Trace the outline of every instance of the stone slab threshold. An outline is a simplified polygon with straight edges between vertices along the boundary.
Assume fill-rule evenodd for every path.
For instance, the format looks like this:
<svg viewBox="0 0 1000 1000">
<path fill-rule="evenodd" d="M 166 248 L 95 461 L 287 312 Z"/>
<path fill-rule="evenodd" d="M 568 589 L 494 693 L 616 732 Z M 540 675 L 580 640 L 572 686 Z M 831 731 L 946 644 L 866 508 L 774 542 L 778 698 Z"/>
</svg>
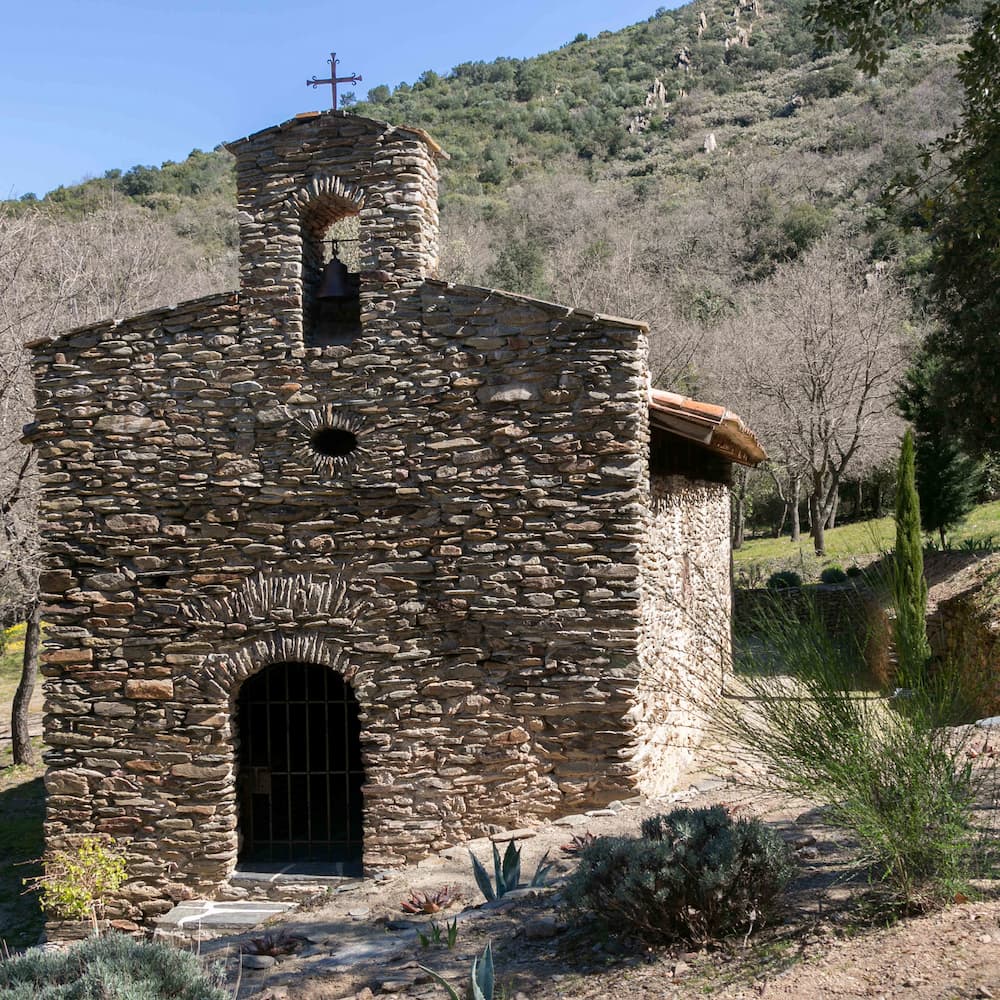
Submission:
<svg viewBox="0 0 1000 1000">
<path fill-rule="evenodd" d="M 316 865 L 313 871 L 311 866 L 291 863 L 285 866 L 269 866 L 265 868 L 236 869 L 229 878 L 230 885 L 264 884 L 273 885 L 299 885 L 304 884 L 315 885 L 319 888 L 337 888 L 347 885 L 361 884 L 361 877 L 332 873 L 329 865 Z"/>
<path fill-rule="evenodd" d="M 156 928 L 163 931 L 196 931 L 200 928 L 216 930 L 248 930 L 272 918 L 287 912 L 295 907 L 296 903 L 269 901 L 226 901 L 189 900 L 180 903 L 156 920 Z"/>
</svg>

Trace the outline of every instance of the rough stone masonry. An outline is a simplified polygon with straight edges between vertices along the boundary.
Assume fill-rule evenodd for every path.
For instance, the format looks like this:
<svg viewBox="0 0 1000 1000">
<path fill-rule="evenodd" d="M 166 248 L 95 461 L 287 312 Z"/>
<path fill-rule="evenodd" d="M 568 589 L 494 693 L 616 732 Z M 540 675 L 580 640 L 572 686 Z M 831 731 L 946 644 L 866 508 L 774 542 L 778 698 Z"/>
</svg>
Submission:
<svg viewBox="0 0 1000 1000">
<path fill-rule="evenodd" d="M 38 452 L 44 495 L 46 643 L 47 841 L 51 849 L 97 832 L 127 845 L 130 877 L 115 914 L 149 919 L 192 894 L 222 895 L 249 842 L 288 845 L 288 867 L 295 868 L 298 823 L 309 797 L 308 843 L 337 840 L 341 813 L 353 812 L 364 868 L 398 865 L 466 837 L 670 786 L 698 734 L 691 693 L 716 681 L 729 653 L 728 466 L 763 457 L 754 437 L 729 411 L 650 390 L 645 326 L 493 290 L 436 281 L 438 146 L 421 131 L 329 111 L 298 118 L 229 145 L 238 165 L 241 290 L 65 333 L 33 344 L 38 416 L 26 435 Z M 357 723 L 313 722 L 303 765 L 281 769 L 240 753 L 243 684 L 267 669 L 270 679 L 262 711 L 297 711 L 292 693 L 268 701 L 302 663 L 334 676 Z M 360 219 L 360 336 L 326 347 L 315 335 L 329 226 L 350 215 Z M 360 801 L 339 800 L 332 777 L 338 746 L 359 758 Z M 251 830 L 251 808 L 271 822 L 289 802 L 292 829 Z M 299 725 L 288 722 L 280 737 L 292 747 Z"/>
</svg>

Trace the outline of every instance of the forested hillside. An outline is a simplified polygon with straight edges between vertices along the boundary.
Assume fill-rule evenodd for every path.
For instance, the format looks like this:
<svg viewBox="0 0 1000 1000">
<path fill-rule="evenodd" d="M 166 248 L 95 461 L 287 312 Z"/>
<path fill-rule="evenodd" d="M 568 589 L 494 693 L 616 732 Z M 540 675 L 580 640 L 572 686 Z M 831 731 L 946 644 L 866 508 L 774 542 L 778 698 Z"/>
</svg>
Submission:
<svg viewBox="0 0 1000 1000">
<path fill-rule="evenodd" d="M 648 321 L 652 327 L 654 373 L 659 384 L 726 402 L 759 430 L 774 460 L 768 473 L 736 483 L 738 535 L 744 513 L 791 522 L 807 496 L 812 520 L 834 524 L 838 509 L 863 512 L 883 490 L 901 424 L 892 404 L 897 382 L 927 325 L 922 313 L 929 244 L 916 198 L 887 203 L 881 194 L 895 175 L 916 165 L 922 145 L 952 128 L 962 100 L 953 72 L 978 4 L 957 2 L 935 16 L 920 33 L 899 39 L 878 79 L 863 78 L 846 51 L 820 52 L 804 17 L 805 0 L 701 0 L 614 33 L 575 37 L 560 49 L 531 59 L 460 64 L 443 77 L 429 70 L 413 83 L 373 87 L 364 101 L 347 100 L 359 114 L 423 127 L 451 154 L 442 171 L 443 277 L 508 289 Z M 230 156 L 220 149 L 157 167 L 140 166 L 2 206 L 0 213 L 0 283 L 7 327 L 24 339 L 43 327 L 64 326 L 236 286 L 234 189 Z"/>
</svg>

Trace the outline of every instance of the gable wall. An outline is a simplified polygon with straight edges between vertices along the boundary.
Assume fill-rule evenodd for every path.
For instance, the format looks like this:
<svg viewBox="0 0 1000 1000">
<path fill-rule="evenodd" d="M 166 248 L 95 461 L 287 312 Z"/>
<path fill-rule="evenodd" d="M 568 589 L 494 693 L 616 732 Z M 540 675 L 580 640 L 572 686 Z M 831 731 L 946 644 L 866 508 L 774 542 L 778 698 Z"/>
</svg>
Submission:
<svg viewBox="0 0 1000 1000">
<path fill-rule="evenodd" d="M 238 850 L 232 707 L 242 679 L 271 662 L 307 659 L 344 672 L 361 704 L 366 776 L 366 863 L 393 865 L 467 836 L 619 798 L 634 786 L 629 729 L 621 722 L 634 702 L 645 481 L 645 335 L 643 330 L 496 293 L 427 282 L 410 289 L 411 308 L 421 321 L 402 330 L 375 323 L 353 348 L 304 349 L 279 328 L 254 327 L 231 295 L 77 333 L 36 350 L 39 419 L 34 434 L 43 473 L 49 633 L 47 649 L 49 844 L 96 830 L 130 842 L 129 906 L 149 917 L 190 892 L 221 892 Z M 309 447 L 311 433 L 324 423 L 353 429 L 361 446 L 341 465 L 317 457 Z"/>
</svg>

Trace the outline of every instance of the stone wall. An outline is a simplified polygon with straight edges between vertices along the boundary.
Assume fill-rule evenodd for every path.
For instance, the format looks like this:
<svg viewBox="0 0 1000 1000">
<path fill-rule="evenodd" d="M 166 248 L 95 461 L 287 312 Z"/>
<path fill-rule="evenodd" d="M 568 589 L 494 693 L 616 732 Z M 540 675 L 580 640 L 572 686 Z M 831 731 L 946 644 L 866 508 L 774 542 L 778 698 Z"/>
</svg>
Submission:
<svg viewBox="0 0 1000 1000">
<path fill-rule="evenodd" d="M 936 610 L 928 618 L 928 638 L 937 661 L 956 676 L 966 708 L 973 719 L 1000 715 L 1000 556 L 991 555 L 959 574 L 950 583 L 951 594 L 938 602 Z"/>
<path fill-rule="evenodd" d="M 690 762 L 702 736 L 713 694 L 719 690 L 731 660 L 731 599 L 730 496 L 727 484 L 654 473 L 651 482 L 651 503 L 647 506 L 640 580 L 641 596 L 640 681 L 631 715 L 637 731 L 633 763 L 637 766 L 639 787 L 650 795 L 660 795 L 674 787 Z"/>
<path fill-rule="evenodd" d="M 627 714 L 635 686 L 645 398 L 643 330 L 492 292 L 430 283 L 421 290 L 426 326 L 420 341 L 401 350 L 398 339 L 293 355 L 293 347 L 241 334 L 237 300 L 226 296 L 84 330 L 36 349 L 38 420 L 33 435 L 42 462 L 49 569 L 42 579 L 51 627 L 47 652 L 49 843 L 91 829 L 131 840 L 129 898 L 147 915 L 165 908 L 165 894 L 214 891 L 232 870 L 237 849 L 232 707 L 243 678 L 271 662 L 319 661 L 343 671 L 362 706 L 367 864 L 394 865 L 467 836 L 619 797 L 632 787 Z M 360 447 L 337 464 L 310 450 L 310 434 L 325 424 L 353 428 Z"/>
</svg>

